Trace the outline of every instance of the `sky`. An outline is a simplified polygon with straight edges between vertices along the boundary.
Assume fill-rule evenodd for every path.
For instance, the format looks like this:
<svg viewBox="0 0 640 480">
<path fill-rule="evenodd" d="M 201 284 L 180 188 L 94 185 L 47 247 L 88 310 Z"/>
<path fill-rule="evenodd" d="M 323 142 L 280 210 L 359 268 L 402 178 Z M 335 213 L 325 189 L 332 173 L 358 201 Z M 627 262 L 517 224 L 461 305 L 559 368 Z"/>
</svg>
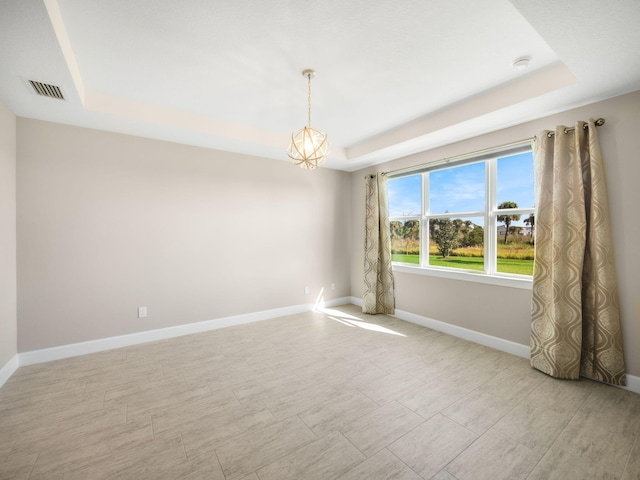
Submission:
<svg viewBox="0 0 640 480">
<path fill-rule="evenodd" d="M 429 213 L 466 212 L 484 210 L 485 202 L 485 163 L 481 162 L 429 172 Z M 533 184 L 534 180 L 532 153 L 528 152 L 498 159 L 497 204 L 507 201 L 512 201 L 522 208 L 532 208 L 534 204 Z M 403 177 L 388 180 L 390 217 L 400 216 L 421 215 L 421 174 Z M 521 225 L 522 221 L 513 224 Z M 483 224 L 475 220 L 475 224 Z"/>
</svg>

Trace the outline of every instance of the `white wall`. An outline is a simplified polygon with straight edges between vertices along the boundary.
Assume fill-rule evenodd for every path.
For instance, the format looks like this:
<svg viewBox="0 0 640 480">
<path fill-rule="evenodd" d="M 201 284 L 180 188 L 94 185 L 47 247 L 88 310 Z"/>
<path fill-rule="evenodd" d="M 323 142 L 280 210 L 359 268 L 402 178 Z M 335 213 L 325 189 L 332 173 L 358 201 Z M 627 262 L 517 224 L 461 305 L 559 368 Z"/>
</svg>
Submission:
<svg viewBox="0 0 640 480">
<path fill-rule="evenodd" d="M 0 370 L 16 355 L 17 351 L 16 283 L 16 116 L 0 101 Z"/>
<path fill-rule="evenodd" d="M 627 373 L 640 377 L 640 224 L 637 211 L 640 201 L 640 101 L 639 91 L 439 148 L 352 173 L 352 197 L 351 290 L 354 296 L 362 296 L 364 211 L 364 177 L 366 173 L 388 171 L 498 146 L 528 138 L 545 129 L 553 129 L 559 124 L 573 126 L 577 120 L 604 117 L 607 123 L 598 130 L 606 170 L 620 295 Z M 526 345 L 529 340 L 531 291 L 404 273 L 396 273 L 396 302 L 399 309 Z"/>
<path fill-rule="evenodd" d="M 284 162 L 21 118 L 17 122 L 18 166 L 18 348 L 21 352 L 175 325 L 313 302 L 324 286 L 326 300 L 350 295 L 349 247 L 349 173 L 325 169 L 309 172 Z M 136 318 L 138 306 L 148 306 L 149 317 Z M 310 286 L 311 292 L 304 294 L 304 285 Z M 328 288 L 335 281 L 336 291 Z"/>
</svg>

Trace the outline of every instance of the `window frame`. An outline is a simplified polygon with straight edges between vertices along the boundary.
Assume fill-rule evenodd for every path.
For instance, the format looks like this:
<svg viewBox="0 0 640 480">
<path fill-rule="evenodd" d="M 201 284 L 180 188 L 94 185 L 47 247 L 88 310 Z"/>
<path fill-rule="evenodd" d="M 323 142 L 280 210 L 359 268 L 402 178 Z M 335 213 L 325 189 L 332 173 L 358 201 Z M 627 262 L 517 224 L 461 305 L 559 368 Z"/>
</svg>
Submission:
<svg viewBox="0 0 640 480">
<path fill-rule="evenodd" d="M 389 217 L 389 222 L 396 221 L 404 222 L 417 219 L 420 223 L 420 264 L 414 264 L 399 262 L 392 262 L 393 271 L 484 283 L 518 288 L 531 289 L 533 276 L 501 272 L 497 270 L 498 215 L 511 214 L 527 215 L 532 213 L 536 215 L 536 208 L 498 209 L 497 183 L 498 179 L 498 160 L 522 153 L 534 151 L 530 139 L 512 144 L 487 150 L 388 173 L 387 180 L 421 174 L 421 211 L 419 215 Z M 466 217 L 482 217 L 484 221 L 484 267 L 483 271 L 429 265 L 429 220 L 437 218 L 448 218 L 452 220 Z M 482 211 L 434 213 L 429 212 L 429 172 L 473 164 L 484 163 L 485 177 L 485 205 Z"/>
</svg>

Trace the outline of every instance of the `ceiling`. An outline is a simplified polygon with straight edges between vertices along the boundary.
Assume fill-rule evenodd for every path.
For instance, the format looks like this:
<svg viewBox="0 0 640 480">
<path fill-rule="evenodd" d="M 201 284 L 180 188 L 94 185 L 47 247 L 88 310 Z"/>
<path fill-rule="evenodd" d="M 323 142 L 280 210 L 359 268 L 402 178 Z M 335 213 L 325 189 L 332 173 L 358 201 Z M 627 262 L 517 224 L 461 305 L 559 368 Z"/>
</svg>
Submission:
<svg viewBox="0 0 640 480">
<path fill-rule="evenodd" d="M 318 73 L 312 83 L 312 126 L 327 132 L 333 149 L 327 167 L 349 171 L 640 89 L 640 0 L 627 0 L 347 0 L 0 0 L 0 98 L 15 115 L 288 161 L 286 151 L 291 133 L 306 124 L 307 83 L 300 71 L 313 67 Z M 60 86 L 66 100 L 36 96 L 28 79 Z M 521 71 L 511 67 L 514 59 L 530 56 L 529 68 Z"/>
</svg>

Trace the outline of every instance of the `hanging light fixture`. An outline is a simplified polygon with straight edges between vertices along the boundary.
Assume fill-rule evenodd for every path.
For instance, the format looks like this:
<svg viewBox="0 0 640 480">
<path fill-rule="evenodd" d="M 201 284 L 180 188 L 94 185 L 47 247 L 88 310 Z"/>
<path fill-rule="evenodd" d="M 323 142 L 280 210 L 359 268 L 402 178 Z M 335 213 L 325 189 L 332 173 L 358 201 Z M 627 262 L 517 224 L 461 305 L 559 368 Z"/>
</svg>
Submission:
<svg viewBox="0 0 640 480">
<path fill-rule="evenodd" d="M 294 164 L 307 169 L 314 170 L 324 161 L 329 153 L 329 145 L 326 134 L 318 130 L 311 128 L 311 80 L 317 73 L 311 69 L 306 69 L 301 73 L 308 79 L 308 114 L 307 125 L 293 134 L 288 151 L 288 155 L 292 160 Z"/>
</svg>

